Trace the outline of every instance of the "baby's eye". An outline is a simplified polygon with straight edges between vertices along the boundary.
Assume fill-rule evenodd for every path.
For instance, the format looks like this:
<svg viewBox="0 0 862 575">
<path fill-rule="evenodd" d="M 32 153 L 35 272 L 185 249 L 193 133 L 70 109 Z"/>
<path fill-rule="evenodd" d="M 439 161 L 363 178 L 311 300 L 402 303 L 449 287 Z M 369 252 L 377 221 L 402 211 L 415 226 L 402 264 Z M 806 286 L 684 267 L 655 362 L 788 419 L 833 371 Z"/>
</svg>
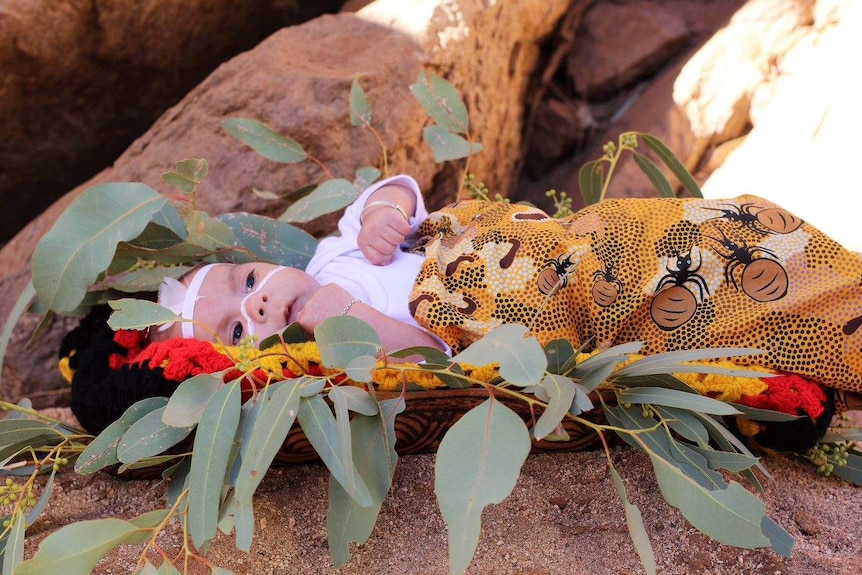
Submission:
<svg viewBox="0 0 862 575">
<path fill-rule="evenodd" d="M 232 345 L 237 345 L 241 342 L 243 334 L 243 328 L 242 324 L 238 323 L 234 325 L 231 331 L 230 337 Z"/>
<path fill-rule="evenodd" d="M 246 278 L 245 283 L 245 288 L 247 293 L 251 291 L 255 284 L 255 272 L 253 269 Z"/>
</svg>

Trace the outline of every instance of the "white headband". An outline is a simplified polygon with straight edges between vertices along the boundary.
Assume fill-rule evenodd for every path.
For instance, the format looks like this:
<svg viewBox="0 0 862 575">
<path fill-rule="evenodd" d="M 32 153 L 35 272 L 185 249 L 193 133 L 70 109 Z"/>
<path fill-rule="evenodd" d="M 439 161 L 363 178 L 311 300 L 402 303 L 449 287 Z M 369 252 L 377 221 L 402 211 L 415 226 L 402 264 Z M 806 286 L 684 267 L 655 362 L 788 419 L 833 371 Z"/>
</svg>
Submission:
<svg viewBox="0 0 862 575">
<path fill-rule="evenodd" d="M 200 297 L 198 293 L 205 278 L 212 269 L 220 264 L 215 263 L 205 265 L 196 272 L 187 288 L 182 282 L 167 276 L 159 287 L 158 296 L 159 304 L 166 307 L 186 320 L 193 320 L 195 306 Z M 181 324 L 183 338 L 194 339 L 194 324 L 188 321 Z M 175 322 L 170 322 L 159 326 L 159 332 L 167 329 Z"/>
</svg>

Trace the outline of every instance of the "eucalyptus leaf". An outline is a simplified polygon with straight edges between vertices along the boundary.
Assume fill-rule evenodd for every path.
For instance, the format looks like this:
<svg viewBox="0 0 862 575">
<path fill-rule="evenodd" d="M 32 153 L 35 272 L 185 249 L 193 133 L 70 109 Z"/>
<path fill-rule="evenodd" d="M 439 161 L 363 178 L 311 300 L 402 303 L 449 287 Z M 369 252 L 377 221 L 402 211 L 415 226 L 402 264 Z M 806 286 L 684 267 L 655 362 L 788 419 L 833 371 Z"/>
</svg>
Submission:
<svg viewBox="0 0 862 575">
<path fill-rule="evenodd" d="M 162 173 L 161 178 L 163 182 L 176 188 L 187 195 L 192 195 L 209 172 L 209 167 L 208 162 L 204 159 L 187 159 L 177 163 L 175 171 Z"/>
<path fill-rule="evenodd" d="M 178 569 L 171 564 L 171 562 L 167 560 L 164 560 L 157 570 L 158 575 L 181 575 Z"/>
<path fill-rule="evenodd" d="M 32 558 L 18 565 L 14 575 L 43 575 L 47 573 L 62 573 L 66 575 L 89 575 L 103 556 L 138 532 L 138 528 L 130 522 L 114 518 L 80 521 L 63 527 L 47 536 L 40 544 L 38 550 Z"/>
<path fill-rule="evenodd" d="M 192 268 L 189 266 L 174 266 L 167 268 L 162 267 L 146 268 L 142 268 L 111 278 L 110 285 L 111 289 L 126 293 L 156 292 L 164 279 L 167 276 L 177 279 Z"/>
<path fill-rule="evenodd" d="M 260 411 L 254 419 L 248 438 L 244 438 L 241 448 L 240 455 L 242 461 L 235 487 L 236 500 L 250 503 L 253 495 L 259 484 L 285 440 L 298 414 L 302 386 L 299 381 L 287 381 L 269 385 L 278 385 L 274 389 L 270 389 L 268 394 L 258 398 L 255 410 L 260 405 Z"/>
<path fill-rule="evenodd" d="M 439 445 L 435 467 L 435 491 L 448 531 L 450 574 L 465 573 L 477 546 L 481 525 L 481 513 L 487 505 L 500 502 L 508 496 L 514 487 L 531 446 L 529 433 L 520 416 L 492 397 L 469 411 L 450 428 Z"/>
<path fill-rule="evenodd" d="M 716 415 L 737 415 L 741 413 L 731 405 L 703 395 L 687 393 L 675 390 L 655 387 L 639 387 L 625 390 L 618 392 L 619 402 L 638 404 L 652 404 L 683 409 Z"/>
<path fill-rule="evenodd" d="M 156 509 L 143 513 L 128 520 L 133 526 L 138 528 L 141 532 L 133 534 L 126 539 L 123 543 L 134 544 L 144 543 L 153 536 L 152 530 L 162 524 L 171 511 L 168 509 L 163 508 L 161 509 Z"/>
<path fill-rule="evenodd" d="M 479 143 L 470 141 L 459 135 L 446 130 L 442 127 L 434 125 L 423 128 L 423 138 L 425 142 L 432 150 L 435 162 L 439 163 L 447 161 L 465 158 L 482 150 L 483 146 Z"/>
<path fill-rule="evenodd" d="M 660 140 L 654 136 L 640 132 L 635 133 L 648 147 L 654 151 L 680 181 L 692 197 L 699 198 L 703 198 L 702 192 L 696 181 L 690 173 L 669 148 Z"/>
<path fill-rule="evenodd" d="M 659 197 L 668 198 L 674 198 L 675 194 L 669 182 L 658 166 L 648 157 L 635 151 L 632 151 L 634 161 L 649 179 L 658 193 Z"/>
<path fill-rule="evenodd" d="M 163 412 L 162 421 L 167 425 L 174 427 L 185 427 L 197 425 L 208 403 L 224 384 L 222 379 L 211 374 L 199 374 L 183 381 L 172 394 Z"/>
<path fill-rule="evenodd" d="M 193 541 L 198 548 L 216 536 L 221 492 L 227 470 L 228 460 L 240 418 L 240 383 L 234 382 L 223 386 L 213 395 L 203 412 L 196 432 L 189 478 L 189 528 Z"/>
<path fill-rule="evenodd" d="M 763 517 L 761 525 L 764 535 L 769 539 L 772 549 L 781 556 L 787 559 L 791 558 L 794 540 L 790 534 L 777 524 L 775 521 L 768 517 Z"/>
<path fill-rule="evenodd" d="M 194 428 L 193 426 L 183 427 L 173 427 L 162 423 L 162 415 L 165 408 L 161 407 L 147 413 L 132 425 L 123 436 L 117 447 L 117 459 L 123 463 L 132 463 L 147 457 L 158 455 L 163 453 L 186 438 Z"/>
<path fill-rule="evenodd" d="M 117 471 L 120 474 L 124 473 L 129 470 L 139 469 L 157 466 L 169 462 L 173 462 L 179 458 L 189 454 L 167 454 L 165 455 L 160 455 L 143 458 L 133 463 L 122 464 Z"/>
<path fill-rule="evenodd" d="M 725 485 L 724 480 L 710 469 L 705 459 L 698 454 L 687 450 L 685 446 L 673 440 L 666 431 L 651 417 L 642 416 L 640 409 L 606 406 L 604 410 L 609 422 L 615 426 L 627 429 L 635 433 L 617 433 L 626 442 L 635 447 L 642 449 L 652 456 L 661 458 L 677 468 L 689 478 L 705 488 L 714 488 Z"/>
<path fill-rule="evenodd" d="M 32 440 L 41 436 L 60 436 L 53 426 L 41 421 L 33 419 L 24 419 L 17 418 L 13 419 L 4 419 L 0 420 L 0 446 L 8 446 Z"/>
<path fill-rule="evenodd" d="M 115 330 L 139 330 L 154 325 L 183 320 L 178 314 L 156 303 L 147 300 L 135 298 L 124 298 L 109 302 L 110 307 L 114 310 L 108 320 L 108 326 Z"/>
<path fill-rule="evenodd" d="M 545 345 L 543 349 L 547 360 L 547 371 L 554 374 L 566 375 L 564 371 L 565 366 L 575 357 L 576 352 L 570 341 L 565 339 L 558 339 L 552 341 Z"/>
<path fill-rule="evenodd" d="M 712 417 L 704 414 L 698 414 L 694 414 L 702 422 L 709 432 L 711 438 L 720 449 L 728 453 L 740 453 L 752 457 L 756 462 L 755 464 L 766 477 L 773 479 L 772 475 L 769 472 L 754 456 L 745 445 L 722 424 Z M 749 469 L 744 469 L 739 473 L 744 477 L 760 492 L 764 492 L 765 490 L 756 475 Z"/>
<path fill-rule="evenodd" d="M 578 177 L 579 185 L 583 201 L 585 206 L 596 204 L 603 199 L 602 191 L 604 175 L 604 168 L 602 160 L 595 160 L 583 164 L 579 170 Z"/>
<path fill-rule="evenodd" d="M 655 405 L 652 407 L 672 429 L 681 436 L 690 441 L 702 447 L 707 447 L 709 440 L 709 433 L 701 421 L 687 410 L 673 407 L 667 407 Z"/>
<path fill-rule="evenodd" d="M 344 368 L 347 377 L 356 382 L 371 383 L 373 370 L 376 368 L 377 362 L 375 356 L 365 355 L 352 359 Z"/>
<path fill-rule="evenodd" d="M 358 77 L 354 77 L 351 86 L 349 100 L 350 104 L 349 117 L 352 125 L 366 127 L 370 126 L 371 122 L 371 108 L 364 91 L 358 81 Z"/>
<path fill-rule="evenodd" d="M 9 533 L 5 541 L 2 566 L 2 573 L 12 574 L 18 565 L 23 561 L 24 555 L 25 527 L 25 519 L 23 513 L 19 510 L 11 515 L 9 527 Z"/>
<path fill-rule="evenodd" d="M 282 199 L 281 196 L 271 191 L 258 189 L 253 187 L 251 191 L 253 195 L 259 198 L 266 200 L 271 200 L 276 201 Z"/>
<path fill-rule="evenodd" d="M 332 388 L 329 394 L 330 400 L 336 405 L 343 405 L 344 409 L 367 416 L 375 416 L 378 412 L 377 404 L 367 391 L 354 386 L 346 385 L 342 385 Z"/>
<path fill-rule="evenodd" d="M 537 439 L 543 439 L 554 431 L 569 411 L 575 398 L 576 392 L 575 384 L 571 379 L 564 376 L 548 373 L 538 385 L 546 391 L 549 400 L 547 407 L 539 418 L 533 429 L 533 436 Z"/>
<path fill-rule="evenodd" d="M 862 442 L 862 430 L 858 427 L 830 427 L 819 441 L 821 443 L 833 443 L 845 441 L 849 441 Z"/>
<path fill-rule="evenodd" d="M 133 424 L 152 411 L 165 406 L 168 400 L 162 397 L 151 397 L 138 401 L 127 409 L 122 416 L 111 424 L 90 442 L 75 462 L 75 471 L 82 474 L 92 473 L 110 465 L 119 463 L 117 456 L 117 448 L 123 436 Z"/>
<path fill-rule="evenodd" d="M 344 434 L 340 431 L 336 420 L 322 396 L 316 395 L 308 398 L 301 398 L 298 419 L 301 427 L 307 438 L 329 470 L 332 476 L 360 506 L 367 507 L 373 503 L 369 490 L 355 468 L 352 458 L 352 451 L 349 445 L 344 445 Z"/>
<path fill-rule="evenodd" d="M 591 356 L 569 369 L 571 360 L 564 365 L 564 373 L 579 381 L 588 391 L 592 391 L 607 379 L 617 368 L 619 364 L 629 360 L 631 355 L 639 352 L 643 344 L 639 342 L 630 342 L 609 348 Z"/>
<path fill-rule="evenodd" d="M 359 195 L 359 191 L 350 181 L 340 178 L 336 178 L 325 181 L 306 197 L 288 207 L 278 219 L 284 222 L 304 223 L 323 215 L 334 212 L 351 204 Z"/>
<path fill-rule="evenodd" d="M 645 571 L 649 575 L 656 575 L 656 564 L 653 549 L 643 521 L 642 516 L 638 507 L 629 501 L 626 490 L 621 478 L 616 470 L 611 466 L 610 471 L 615 487 L 622 501 L 625 513 L 626 521 L 631 538 Z"/>
<path fill-rule="evenodd" d="M 396 416 L 405 409 L 405 401 L 403 397 L 380 402 L 378 416 L 357 416 L 351 422 L 353 459 L 356 463 L 358 473 L 368 487 L 372 500 L 371 505 L 362 507 L 331 477 L 329 484 L 329 507 L 327 513 L 327 530 L 330 553 L 334 566 L 338 568 L 349 559 L 349 546 L 351 542 L 364 544 L 372 532 L 384 500 L 388 493 L 398 460 L 395 448 L 396 439 L 394 425 Z"/>
<path fill-rule="evenodd" d="M 500 375 L 507 381 L 517 386 L 523 387 L 539 383 L 544 376 L 547 364 L 544 352 L 536 339 L 532 337 L 524 337 L 527 332 L 527 327 L 516 324 L 507 324 L 494 329 L 453 358 L 453 362 L 482 366 L 495 362 L 500 364 Z"/>
<path fill-rule="evenodd" d="M 187 242 L 192 245 L 214 252 L 234 250 L 239 245 L 239 241 L 230 226 L 219 219 L 211 217 L 202 212 L 196 211 L 190 214 L 188 218 L 188 227 L 189 231 Z M 241 263 L 240 257 L 235 263 Z M 252 258 L 246 258 L 247 262 Z"/>
<path fill-rule="evenodd" d="M 834 475 L 844 480 L 857 485 L 862 485 L 862 457 L 854 453 L 847 453 L 847 463 L 844 465 L 835 465 L 833 471 Z"/>
<path fill-rule="evenodd" d="M 297 227 L 276 219 L 240 212 L 221 215 L 217 219 L 230 228 L 240 245 L 254 255 L 256 260 L 301 269 L 305 268 L 313 255 L 318 242 L 312 235 Z"/>
<path fill-rule="evenodd" d="M 35 296 L 36 292 L 32 280 L 27 282 L 15 301 L 3 326 L 2 333 L 0 333 L 0 374 L 3 374 L 3 365 L 10 340 L 16 329 L 19 320 L 24 313 Z M 1 382 L 3 377 L 0 377 Z"/>
<path fill-rule="evenodd" d="M 357 190 L 365 190 L 379 178 L 381 174 L 380 170 L 374 167 L 366 166 L 367 167 L 362 167 L 356 170 L 354 178 L 353 185 Z"/>
<path fill-rule="evenodd" d="M 57 470 L 52 467 L 51 472 L 45 484 L 35 505 L 27 511 L 24 519 L 25 525 L 32 525 L 45 509 L 53 493 L 54 481 Z M 4 569 L 4 573 L 9 572 Z"/>
<path fill-rule="evenodd" d="M 796 420 L 805 416 L 794 415 L 772 410 L 755 408 L 732 402 L 727 402 L 749 419 L 757 421 L 770 422 L 783 422 Z"/>
<path fill-rule="evenodd" d="M 258 120 L 241 118 L 228 118 L 222 122 L 222 126 L 228 133 L 253 149 L 262 156 L 273 161 L 284 163 L 297 163 L 302 161 L 308 156 L 300 144 L 292 139 L 279 134 Z"/>
<path fill-rule="evenodd" d="M 163 230 L 167 230 L 178 239 L 184 241 L 187 237 L 188 231 L 183 220 L 175 206 L 171 204 L 166 204 L 162 209 L 153 216 L 151 224 L 145 230 L 145 234 L 148 229 L 156 228 L 160 230 L 154 235 L 164 241 L 165 235 Z M 139 238 L 136 238 L 135 243 L 138 243 Z"/>
<path fill-rule="evenodd" d="M 764 534 L 761 524 L 765 514 L 765 507 L 762 501 L 735 482 L 730 482 L 725 489 L 705 489 L 675 466 L 664 459 L 651 454 L 651 459 L 662 494 L 667 502 L 678 509 L 691 524 L 705 534 L 723 544 L 749 549 L 772 546 L 769 540 Z"/>
<path fill-rule="evenodd" d="M 732 370 L 705 365 L 685 365 L 685 362 L 690 362 L 719 359 L 738 356 L 753 355 L 759 355 L 763 353 L 761 350 L 748 348 L 706 348 L 708 349 L 675 351 L 646 356 L 631 363 L 617 372 L 617 377 L 624 377 L 629 376 L 636 377 L 648 375 L 663 374 L 678 372 L 715 373 L 734 375 L 741 377 L 762 377 L 765 373 L 754 371 L 747 371 L 742 368 Z"/>
<path fill-rule="evenodd" d="M 176 505 L 183 493 L 187 492 L 191 465 L 191 457 L 186 457 L 173 467 L 173 471 L 169 476 L 170 480 L 168 484 L 167 495 L 167 504 L 172 507 Z M 180 506 L 176 512 L 185 512 L 189 500 L 185 498 Z"/>
<path fill-rule="evenodd" d="M 143 568 L 139 571 L 134 574 L 136 575 L 158 575 L 158 571 L 154 565 L 148 560 L 144 564 Z"/>
<path fill-rule="evenodd" d="M 707 461 L 710 469 L 716 470 L 723 469 L 733 472 L 739 472 L 748 469 L 757 464 L 757 458 L 736 452 L 732 452 L 713 449 L 711 447 L 697 446 L 690 446 L 690 448 L 696 451 L 704 457 Z"/>
<path fill-rule="evenodd" d="M 138 236 L 152 219 L 167 203 L 167 199 L 143 184 L 131 183 L 101 184 L 85 191 L 63 211 L 53 226 L 37 244 L 31 260 L 33 284 L 40 300 L 50 309 L 58 313 L 66 313 L 75 309 L 83 299 L 88 289 L 109 266 L 119 242 L 128 241 Z"/>
<path fill-rule="evenodd" d="M 457 91 L 449 82 L 432 72 L 420 71 L 415 84 L 410 86 L 411 91 L 425 111 L 432 118 L 434 122 L 447 131 L 464 134 L 469 131 L 469 117 L 466 107 Z"/>
<path fill-rule="evenodd" d="M 324 366 L 332 368 L 342 368 L 349 364 L 355 357 L 367 355 L 376 356 L 381 348 L 379 337 L 376 332 L 370 325 L 355 317 L 345 315 L 327 318 L 314 329 L 314 336 L 319 348 L 321 360 Z"/>
</svg>

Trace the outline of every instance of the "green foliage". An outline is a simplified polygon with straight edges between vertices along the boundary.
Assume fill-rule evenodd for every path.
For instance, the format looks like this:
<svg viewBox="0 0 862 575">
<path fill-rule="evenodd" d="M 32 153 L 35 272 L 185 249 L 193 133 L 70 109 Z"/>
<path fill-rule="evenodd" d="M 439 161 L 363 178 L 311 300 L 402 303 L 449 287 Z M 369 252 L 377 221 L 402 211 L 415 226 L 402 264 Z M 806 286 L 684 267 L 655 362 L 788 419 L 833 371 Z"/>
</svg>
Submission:
<svg viewBox="0 0 862 575">
<path fill-rule="evenodd" d="M 450 574 L 465 573 L 478 544 L 481 525 L 481 513 L 487 505 L 502 502 L 513 489 L 530 449 L 529 432 L 521 419 L 511 410 L 492 397 L 466 413 L 446 434 L 438 449 L 435 468 L 435 491 L 448 531 Z"/>
<path fill-rule="evenodd" d="M 674 188 L 662 171 L 650 158 L 639 151 L 639 142 L 643 142 L 666 166 L 692 197 L 703 198 L 702 193 L 697 183 L 685 167 L 667 147 L 656 137 L 640 132 L 626 132 L 619 136 L 618 144 L 609 141 L 603 148 L 604 155 L 599 159 L 587 162 L 580 168 L 578 178 L 584 205 L 596 204 L 604 199 L 616 168 L 624 152 L 630 152 L 635 162 L 648 178 L 660 197 L 675 197 Z"/>
<path fill-rule="evenodd" d="M 315 331 L 323 364 L 336 372 L 327 376 L 305 375 L 267 385 L 241 405 L 241 377 L 225 384 L 224 373 L 199 375 L 182 382 L 170 398 L 151 398 L 138 402 L 95 438 L 34 412 L 27 402 L 1 405 L 11 413 L 0 422 L 0 465 L 11 478 L 0 489 L 0 498 L 11 506 L 0 533 L 3 573 L 89 573 L 98 560 L 120 544 L 144 544 L 135 572 L 148 575 L 181 573 L 169 560 L 155 566 L 152 557 L 168 557 L 156 538 L 172 521 L 182 525 L 183 541 L 176 562 L 185 572 L 196 563 L 216 575 L 230 573 L 199 556 L 194 549 L 207 549 L 217 532 L 233 533 L 238 550 L 250 550 L 254 535 L 253 496 L 291 429 L 298 424 L 330 472 L 327 524 L 331 558 L 337 568 L 350 559 L 350 544 L 368 541 L 391 485 L 397 464 L 395 420 L 410 400 L 410 394 L 380 402 L 373 387 L 343 386 L 345 376 L 356 382 L 370 382 L 384 351 L 374 329 L 353 316 L 326 319 Z M 716 349 L 660 354 L 631 361 L 642 345 L 630 342 L 583 359 L 569 341 L 554 341 L 542 348 L 524 326 L 505 324 L 452 358 L 434 349 L 414 348 L 390 355 L 421 355 L 427 360 L 420 365 L 389 363 L 382 368 L 435 373 L 451 390 L 481 386 L 489 398 L 468 412 L 445 435 L 437 453 L 435 491 L 448 530 L 450 573 L 465 572 L 479 542 L 482 509 L 508 497 L 515 485 L 533 439 L 560 440 L 562 422 L 574 421 L 598 434 L 607 449 L 609 468 L 637 552 L 647 573 L 656 573 L 656 561 L 638 508 L 630 502 L 623 479 L 611 463 L 606 434 L 613 433 L 649 455 L 662 495 L 696 527 L 719 542 L 746 548 L 767 546 L 788 557 L 794 540 L 767 515 L 760 499 L 718 470 L 744 478 L 756 489 L 763 489 L 755 472 L 770 477 L 759 461 L 724 425 L 723 418 L 740 415 L 769 422 L 789 418 L 785 415 L 720 402 L 700 395 L 671 374 L 695 371 L 757 377 L 760 373 L 715 368 L 692 362 L 760 353 L 750 349 Z M 1 360 L 13 326 L 35 293 L 46 323 L 52 314 L 79 313 L 95 303 L 110 300 L 115 311 L 109 324 L 116 329 L 137 329 L 179 319 L 173 312 L 140 299 L 115 299 L 117 294 L 155 289 L 163 276 L 178 277 L 202 261 L 263 261 L 304 268 L 314 251 L 317 240 L 287 222 L 306 222 L 344 207 L 389 168 L 386 146 L 373 125 L 371 103 L 355 77 L 348 98 L 350 124 L 368 131 L 382 147 L 381 168 L 361 166 L 350 179 L 336 177 L 298 142 L 253 119 L 229 118 L 221 124 L 227 132 L 269 160 L 284 163 L 311 161 L 322 169 L 321 181 L 286 194 L 256 190 L 256 195 L 289 203 L 278 220 L 239 212 L 212 217 L 196 208 L 196 195 L 210 168 L 204 159 L 183 160 L 161 178 L 180 193 L 168 198 L 140 184 L 108 184 L 91 188 L 73 202 L 37 247 L 33 257 L 33 283 L 20 297 L 0 339 Z M 77 473 L 165 466 L 169 506 L 127 521 L 113 518 L 72 524 L 48 536 L 32 558 L 23 562 L 23 536 L 51 498 L 54 474 L 73 459 Z M 453 86 L 437 75 L 421 72 L 411 91 L 433 122 L 423 133 L 437 161 L 464 160 L 464 186 L 473 197 L 490 200 L 488 189 L 467 171 L 470 156 L 482 148 L 471 136 L 468 111 Z M 602 200 L 623 152 L 628 151 L 662 197 L 675 192 L 659 166 L 638 148 L 643 143 L 695 197 L 701 195 L 693 178 L 669 150 L 654 136 L 631 131 L 605 147 L 603 157 L 584 166 L 578 178 L 586 204 Z M 856 429 L 841 427 L 831 431 L 826 443 L 805 455 L 820 471 L 862 484 L 862 457 L 849 443 L 860 438 Z M 463 364 L 480 366 L 498 364 L 500 376 L 489 383 L 466 376 Z M 571 197 L 551 191 L 557 218 L 571 213 Z M 534 417 L 525 423 L 503 400 L 527 403 Z M 267 343 L 295 342 L 305 334 L 295 325 Z M 599 424 L 581 415 L 592 407 L 597 400 L 608 421 Z M 257 364 L 240 358 L 235 367 L 247 377 Z M 35 478 L 47 472 L 51 472 L 40 493 Z"/>
</svg>

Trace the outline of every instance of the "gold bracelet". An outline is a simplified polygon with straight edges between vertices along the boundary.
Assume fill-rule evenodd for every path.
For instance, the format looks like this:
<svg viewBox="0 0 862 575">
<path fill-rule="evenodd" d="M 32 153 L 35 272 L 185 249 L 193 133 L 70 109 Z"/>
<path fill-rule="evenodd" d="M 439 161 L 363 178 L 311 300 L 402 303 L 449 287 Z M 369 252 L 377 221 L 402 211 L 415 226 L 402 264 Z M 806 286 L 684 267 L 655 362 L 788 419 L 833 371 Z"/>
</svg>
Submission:
<svg viewBox="0 0 862 575">
<path fill-rule="evenodd" d="M 347 315 L 350 310 L 354 304 L 359 303 L 361 303 L 361 300 L 353 298 L 347 305 L 346 305 L 341 314 L 342 316 Z"/>
<path fill-rule="evenodd" d="M 395 202 L 381 200 L 379 201 L 374 201 L 365 205 L 360 214 L 360 224 L 362 223 L 362 219 L 364 214 L 368 209 L 379 206 L 383 206 L 392 208 L 398 211 L 405 219 L 405 221 L 409 222 L 409 217 L 406 212 L 404 208 Z"/>
</svg>

